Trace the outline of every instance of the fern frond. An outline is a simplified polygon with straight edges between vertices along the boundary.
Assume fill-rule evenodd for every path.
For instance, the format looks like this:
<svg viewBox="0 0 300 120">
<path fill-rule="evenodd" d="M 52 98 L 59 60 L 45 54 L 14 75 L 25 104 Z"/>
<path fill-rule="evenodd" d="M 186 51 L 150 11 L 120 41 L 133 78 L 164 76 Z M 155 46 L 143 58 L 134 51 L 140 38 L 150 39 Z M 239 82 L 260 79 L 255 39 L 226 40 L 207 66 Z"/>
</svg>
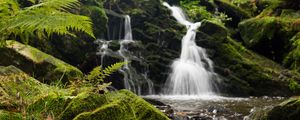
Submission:
<svg viewBox="0 0 300 120">
<path fill-rule="evenodd" d="M 67 12 L 67 10 L 78 7 L 79 5 L 80 7 L 80 2 L 77 0 L 40 0 L 42 1 L 38 4 L 25 8 L 24 12 L 25 11 L 29 11 L 35 9 L 42 8 L 46 8 L 60 10 L 66 12 Z"/>
<path fill-rule="evenodd" d="M 92 28 L 92 23 L 90 18 L 85 16 L 77 15 L 58 11 L 54 11 L 50 12 L 42 9 L 37 9 L 39 10 L 34 10 L 25 14 L 19 14 L 13 17 L 7 21 L 4 25 L 0 26 L 0 32 L 12 33 L 16 35 L 21 35 L 27 32 L 28 33 L 33 33 L 37 32 L 39 34 L 46 32 L 48 36 L 54 33 L 61 35 L 69 35 L 76 36 L 73 34 L 69 32 L 72 31 L 70 30 L 83 32 L 93 37 L 94 37 L 93 31 Z"/>
<path fill-rule="evenodd" d="M 0 0 L 0 18 L 6 17 L 16 14 L 20 9 L 19 4 L 14 0 Z"/>
<path fill-rule="evenodd" d="M 98 66 L 99 67 L 95 67 L 86 77 L 86 81 L 87 80 L 93 83 L 94 83 L 98 81 L 99 82 L 103 82 L 103 80 L 101 76 L 103 76 L 102 69 L 102 67 Z"/>
<path fill-rule="evenodd" d="M 104 69 L 103 72 L 105 77 L 109 76 L 113 73 L 117 71 L 121 68 L 123 67 L 121 66 L 125 66 L 124 65 L 128 63 L 126 62 L 119 62 L 114 64 L 113 64 Z"/>
<path fill-rule="evenodd" d="M 5 38 L 5 36 L 15 35 L 25 39 L 23 41 L 28 39 L 29 36 L 46 36 L 42 34 L 49 36 L 54 33 L 61 35 L 70 35 L 76 37 L 76 35 L 70 31 L 76 31 L 83 32 L 94 38 L 95 38 L 93 33 L 92 22 L 90 18 L 85 16 L 73 14 L 65 10 L 73 8 L 79 5 L 78 0 L 41 0 L 42 2 L 38 4 L 32 6 L 18 11 L 14 14 L 7 15 L 1 19 L 0 24 L 0 37 Z M 0 0 L 0 4 L 9 3 L 15 3 L 16 6 L 18 2 L 13 2 L 16 0 Z M 0 16 L 1 14 L 1 7 L 4 10 L 11 9 L 4 6 L 0 6 Z M 12 12 L 7 12 L 10 13 Z"/>
<path fill-rule="evenodd" d="M 113 64 L 109 66 L 103 70 L 101 66 L 96 67 L 86 76 L 86 80 L 93 84 L 98 85 L 104 82 L 104 79 L 109 76 L 113 73 L 119 70 L 123 65 L 128 64 L 125 62 L 120 62 Z"/>
</svg>

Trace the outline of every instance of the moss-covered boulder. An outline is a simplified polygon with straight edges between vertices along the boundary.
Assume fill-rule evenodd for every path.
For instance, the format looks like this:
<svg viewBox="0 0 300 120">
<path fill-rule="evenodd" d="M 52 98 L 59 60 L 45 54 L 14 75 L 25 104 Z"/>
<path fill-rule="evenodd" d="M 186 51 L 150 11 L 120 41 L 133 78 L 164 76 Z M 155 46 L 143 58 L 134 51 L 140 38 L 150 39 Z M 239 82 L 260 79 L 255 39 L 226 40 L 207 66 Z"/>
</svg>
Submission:
<svg viewBox="0 0 300 120">
<path fill-rule="evenodd" d="M 266 109 L 260 109 L 256 111 L 250 115 L 250 119 L 255 120 L 298 120 L 300 117 L 300 98 L 298 97 L 294 97 L 285 101 L 274 107 L 270 107 Z"/>
<path fill-rule="evenodd" d="M 239 7 L 238 7 L 227 0 L 214 0 L 214 3 L 218 6 L 217 9 L 221 12 L 223 12 L 231 18 L 233 19 L 230 21 L 228 21 L 228 25 L 234 27 L 236 27 L 240 21 L 247 19 L 251 17 L 251 13 L 250 13 Z"/>
<path fill-rule="evenodd" d="M 265 17 L 261 18 L 254 18 L 247 20 L 244 21 L 239 24 L 239 29 L 243 40 L 246 46 L 251 49 L 267 57 L 280 63 L 281 63 L 289 49 L 290 45 L 289 39 L 291 39 L 293 35 L 295 35 L 298 28 L 294 26 L 295 20 L 295 19 L 286 18 L 270 17 Z"/>
<path fill-rule="evenodd" d="M 1 101 L 1 105 L 3 101 L 5 103 L 3 104 L 9 103 L 12 105 L 16 105 L 16 107 L 20 107 L 24 104 L 28 104 L 34 101 L 35 98 L 39 95 L 49 90 L 47 86 L 41 83 L 37 80 L 29 76 L 25 73 L 19 69 L 13 66 L 9 66 L 5 67 L 0 67 L 0 89 L 2 92 L 2 96 L 0 96 L 5 98 Z"/>
<path fill-rule="evenodd" d="M 47 117 L 39 117 L 45 114 L 44 113 L 44 112 L 49 113 L 46 115 L 48 115 L 52 114 L 50 110 L 44 108 L 46 107 L 48 108 L 47 104 L 48 104 L 52 104 L 53 102 L 49 100 L 48 100 L 46 104 L 40 105 L 38 109 L 34 109 L 35 113 L 31 111 L 33 106 L 38 103 L 34 102 L 37 100 L 39 101 L 42 96 L 47 96 L 52 93 L 66 95 L 66 93 L 56 89 L 48 86 L 29 76 L 25 73 L 19 69 L 13 66 L 1 67 L 0 65 L 0 94 L 1 92 L 0 99 L 0 119 L 7 120 L 16 120 L 25 118 L 44 119 Z M 58 108 L 62 106 L 56 106 L 52 109 L 58 110 L 64 108 Z M 28 108 L 29 110 L 26 109 Z"/>
<path fill-rule="evenodd" d="M 271 111 L 268 112 L 267 119 L 272 120 L 296 120 L 300 118 L 300 98 L 298 97 L 296 98 L 292 98 L 286 101 L 285 101 L 278 106 L 274 107 Z"/>
<path fill-rule="evenodd" d="M 61 95 L 56 93 L 50 93 L 52 94 L 47 94 L 43 95 L 38 98 L 31 104 L 27 106 L 26 111 L 26 118 L 29 119 L 45 119 L 48 117 L 50 117 L 54 119 L 58 119 L 60 117 L 58 117 L 64 110 L 68 104 L 74 96 Z"/>
<path fill-rule="evenodd" d="M 101 95 L 93 94 L 88 94 L 84 93 L 78 96 L 72 100 L 65 110 L 61 115 L 61 119 L 74 119 L 78 120 L 85 119 L 106 119 L 117 120 L 127 118 L 125 119 L 148 120 L 166 120 L 168 119 L 165 115 L 141 98 L 132 93 L 127 90 L 123 90 L 119 91 Z"/>
<path fill-rule="evenodd" d="M 0 67 L 0 120 L 16 120 L 25 118 L 28 119 L 59 119 L 63 120 L 76 119 L 88 119 L 103 120 L 101 119 L 120 120 L 126 118 L 140 120 L 167 120 L 168 118 L 156 108 L 144 100 L 133 93 L 127 90 L 116 91 L 103 94 L 92 92 L 92 88 L 88 87 L 76 88 L 81 90 L 77 93 L 72 95 L 72 90 L 68 89 L 63 89 L 56 86 L 50 86 L 42 83 L 27 75 L 19 69 L 13 66 L 6 67 Z"/>
<path fill-rule="evenodd" d="M 1 59 L 0 61 L 0 65 L 4 66 L 13 65 L 19 68 L 29 74 L 40 80 L 48 82 L 48 83 L 59 80 L 64 80 L 64 82 L 68 82 L 66 81 L 82 77 L 83 75 L 81 71 L 75 67 L 72 66 L 58 59 L 39 50 L 31 46 L 22 44 L 16 41 L 8 41 L 7 40 L 5 48 L 0 48 L 1 50 L 0 55 L 6 59 Z"/>
</svg>

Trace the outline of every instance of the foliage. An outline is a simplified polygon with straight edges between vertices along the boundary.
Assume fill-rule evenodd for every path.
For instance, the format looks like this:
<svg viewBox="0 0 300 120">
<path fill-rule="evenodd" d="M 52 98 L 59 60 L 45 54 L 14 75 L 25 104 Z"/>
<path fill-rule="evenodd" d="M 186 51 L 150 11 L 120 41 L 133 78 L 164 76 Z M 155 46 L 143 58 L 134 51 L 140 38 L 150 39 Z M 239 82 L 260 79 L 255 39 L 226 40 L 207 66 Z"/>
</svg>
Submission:
<svg viewBox="0 0 300 120">
<path fill-rule="evenodd" d="M 89 17 L 74 14 L 68 11 L 79 6 L 80 4 L 78 0 L 42 0 L 31 6 L 23 8 L 20 8 L 16 0 L 0 0 L 0 35 L 2 40 L 9 39 L 10 35 L 18 36 L 24 41 L 28 41 L 29 37 L 33 36 L 44 37 L 52 35 L 50 34 L 66 35 L 77 36 L 72 32 L 76 31 L 83 32 L 87 34 L 92 37 L 94 37 L 92 30 L 92 23 Z"/>
<path fill-rule="evenodd" d="M 288 86 L 290 90 L 295 91 L 299 89 L 300 89 L 300 85 L 293 79 L 290 79 L 289 82 Z"/>
<path fill-rule="evenodd" d="M 220 25 L 224 25 L 223 21 L 224 22 L 225 21 L 232 20 L 224 13 L 218 12 L 212 13 L 208 11 L 207 11 L 205 6 L 199 6 L 199 1 L 195 1 L 183 0 L 185 1 L 180 1 L 180 6 L 181 6 L 186 9 L 189 16 L 190 17 L 194 20 L 200 21 L 201 20 L 206 19 L 213 22 L 218 24 Z"/>
<path fill-rule="evenodd" d="M 294 70 L 299 71 L 300 71 L 299 64 L 300 66 L 300 33 L 297 34 L 290 40 L 292 44 L 292 49 L 289 54 L 288 54 L 284 60 L 284 64 Z"/>
<path fill-rule="evenodd" d="M 104 79 L 109 76 L 113 73 L 120 69 L 123 65 L 128 64 L 125 62 L 119 62 L 114 64 L 113 64 L 104 69 L 103 70 L 102 66 L 99 66 L 95 68 L 87 75 L 85 79 L 88 83 L 92 84 L 92 85 L 97 87 L 97 90 L 102 90 L 109 86 L 111 83 L 104 84 L 106 83 L 104 83 Z"/>
</svg>

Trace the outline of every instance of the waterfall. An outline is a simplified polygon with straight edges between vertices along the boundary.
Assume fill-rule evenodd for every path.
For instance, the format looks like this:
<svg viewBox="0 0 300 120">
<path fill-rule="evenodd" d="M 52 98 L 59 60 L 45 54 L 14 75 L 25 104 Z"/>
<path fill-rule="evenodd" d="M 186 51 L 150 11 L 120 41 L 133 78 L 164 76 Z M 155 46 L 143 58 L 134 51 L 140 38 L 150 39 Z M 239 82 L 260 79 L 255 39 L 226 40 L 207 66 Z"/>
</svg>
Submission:
<svg viewBox="0 0 300 120">
<path fill-rule="evenodd" d="M 97 50 L 96 55 L 100 55 L 101 57 L 101 65 L 105 64 L 104 63 L 104 59 L 105 55 L 108 55 L 106 54 L 111 53 L 109 47 L 110 42 L 111 42 L 113 41 L 108 41 L 100 39 L 97 39 L 94 43 L 99 45 L 98 48 L 98 52 Z"/>
<path fill-rule="evenodd" d="M 119 55 L 123 58 L 124 62 L 125 62 L 129 63 L 125 65 L 119 70 L 124 76 L 124 84 L 125 88 L 130 90 L 139 95 L 141 95 L 143 90 L 147 92 L 146 94 L 153 94 L 153 84 L 151 80 L 149 80 L 147 74 L 138 75 L 137 71 L 131 66 L 131 58 L 133 58 L 140 59 L 137 57 L 132 55 L 132 54 L 128 49 L 128 45 L 133 44 L 136 42 L 133 40 L 131 26 L 131 21 L 130 16 L 126 15 L 123 17 L 125 18 L 124 35 L 124 39 L 119 41 L 120 45 L 120 49 L 118 51 Z"/>
<path fill-rule="evenodd" d="M 172 95 L 200 95 L 213 94 L 212 85 L 212 79 L 215 74 L 213 68 L 213 63 L 207 56 L 205 49 L 197 45 L 195 41 L 197 29 L 201 26 L 201 22 L 193 23 L 187 20 L 186 16 L 180 7 L 172 6 L 165 2 L 162 4 L 172 11 L 172 15 L 180 24 L 185 25 L 187 29 L 187 33 L 182 39 L 182 45 L 180 57 L 173 62 L 171 68 L 172 68 L 172 72 L 169 76 L 168 80 L 165 84 L 166 88 L 165 93 Z"/>
</svg>

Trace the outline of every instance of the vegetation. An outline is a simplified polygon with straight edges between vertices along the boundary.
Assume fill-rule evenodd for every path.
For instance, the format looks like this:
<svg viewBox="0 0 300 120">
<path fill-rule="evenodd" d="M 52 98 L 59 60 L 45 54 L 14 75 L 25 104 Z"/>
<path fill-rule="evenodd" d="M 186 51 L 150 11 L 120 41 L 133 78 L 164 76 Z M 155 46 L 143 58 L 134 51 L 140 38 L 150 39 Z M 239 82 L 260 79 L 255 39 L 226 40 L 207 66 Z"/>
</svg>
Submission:
<svg viewBox="0 0 300 120">
<path fill-rule="evenodd" d="M 104 79 L 107 77 L 108 77 L 113 73 L 119 70 L 123 65 L 128 64 L 125 62 L 120 62 L 113 64 L 104 69 L 103 70 L 102 66 L 95 67 L 85 78 L 85 79 L 88 85 L 89 84 L 95 87 L 96 87 L 96 91 L 98 91 L 105 90 L 103 91 L 107 92 L 106 87 L 110 86 L 111 85 L 111 81 L 110 83 L 104 83 Z"/>
<path fill-rule="evenodd" d="M 33 39 L 37 37 L 41 39 L 47 37 L 51 36 L 52 34 L 76 36 L 73 31 L 80 31 L 85 33 L 93 37 L 94 37 L 92 29 L 92 23 L 89 17 L 74 14 L 69 11 L 73 10 L 81 4 L 76 0 L 39 0 L 37 1 L 33 0 L 27 1 L 32 3 L 32 5 L 22 8 L 19 3 L 15 0 L 0 0 L 0 12 L 1 10 L 0 19 L 0 38 L 3 44 L 3 40 L 20 38 L 24 42 L 28 42 L 29 39 Z"/>
<path fill-rule="evenodd" d="M 190 18 L 191 18 L 195 21 L 205 20 L 203 19 L 209 20 L 213 22 L 221 25 L 225 25 L 224 22 L 226 21 L 230 21 L 231 19 L 225 13 L 214 11 L 207 11 L 206 7 L 204 6 L 198 6 L 200 5 L 200 1 L 196 1 L 182 0 L 184 1 L 180 1 L 180 5 L 187 10 L 187 12 Z M 212 1 L 211 1 L 209 2 L 214 2 Z"/>
<path fill-rule="evenodd" d="M 186 31 L 185 27 L 177 23 L 165 6 L 161 5 L 162 1 L 181 7 L 191 21 L 202 23 L 197 31 L 196 44 L 206 49 L 207 56 L 213 61 L 214 71 L 220 78 L 211 80 L 214 89 L 218 89 L 219 94 L 226 96 L 240 96 L 244 97 L 255 96 L 296 96 L 300 94 L 300 1 L 296 0 L 0 0 L 0 119 L 7 120 L 35 119 L 40 120 L 58 120 L 107 119 L 118 120 L 122 119 L 145 120 L 168 120 L 169 118 L 156 108 L 138 96 L 128 90 L 112 90 L 112 86 L 117 89 L 125 88 L 124 81 L 118 79 L 126 78 L 132 79 L 134 83 L 140 84 L 142 88 L 134 88 L 142 94 L 146 91 L 144 87 L 154 88 L 156 93 L 161 92 L 170 72 L 170 64 L 180 56 L 181 41 Z M 297 119 L 300 115 L 300 97 L 294 97 L 274 107 L 258 110 L 260 119 Z M 119 40 L 124 34 L 124 14 L 131 16 L 133 37 L 137 42 L 122 46 Z M 162 109 L 171 118 L 179 119 L 187 117 L 186 112 L 178 112 L 167 105 L 163 105 Z M 132 56 L 128 71 L 120 71 L 124 76 L 115 73 L 123 66 L 129 63 L 121 62 L 126 56 Z M 94 41 L 96 39 L 107 40 L 108 46 L 97 46 Z M 95 52 L 101 48 L 101 53 L 104 48 L 108 47 L 105 55 L 100 56 Z M 127 48 L 130 52 L 119 52 L 120 48 Z M 223 112 L 218 111 L 212 115 L 218 116 Z M 104 68 L 103 61 L 111 66 Z M 148 100 L 153 103 L 162 104 L 156 101 Z M 233 116 L 241 116 L 236 111 Z M 129 72 L 134 74 L 126 76 Z M 154 84 L 150 85 L 150 79 Z"/>
</svg>

